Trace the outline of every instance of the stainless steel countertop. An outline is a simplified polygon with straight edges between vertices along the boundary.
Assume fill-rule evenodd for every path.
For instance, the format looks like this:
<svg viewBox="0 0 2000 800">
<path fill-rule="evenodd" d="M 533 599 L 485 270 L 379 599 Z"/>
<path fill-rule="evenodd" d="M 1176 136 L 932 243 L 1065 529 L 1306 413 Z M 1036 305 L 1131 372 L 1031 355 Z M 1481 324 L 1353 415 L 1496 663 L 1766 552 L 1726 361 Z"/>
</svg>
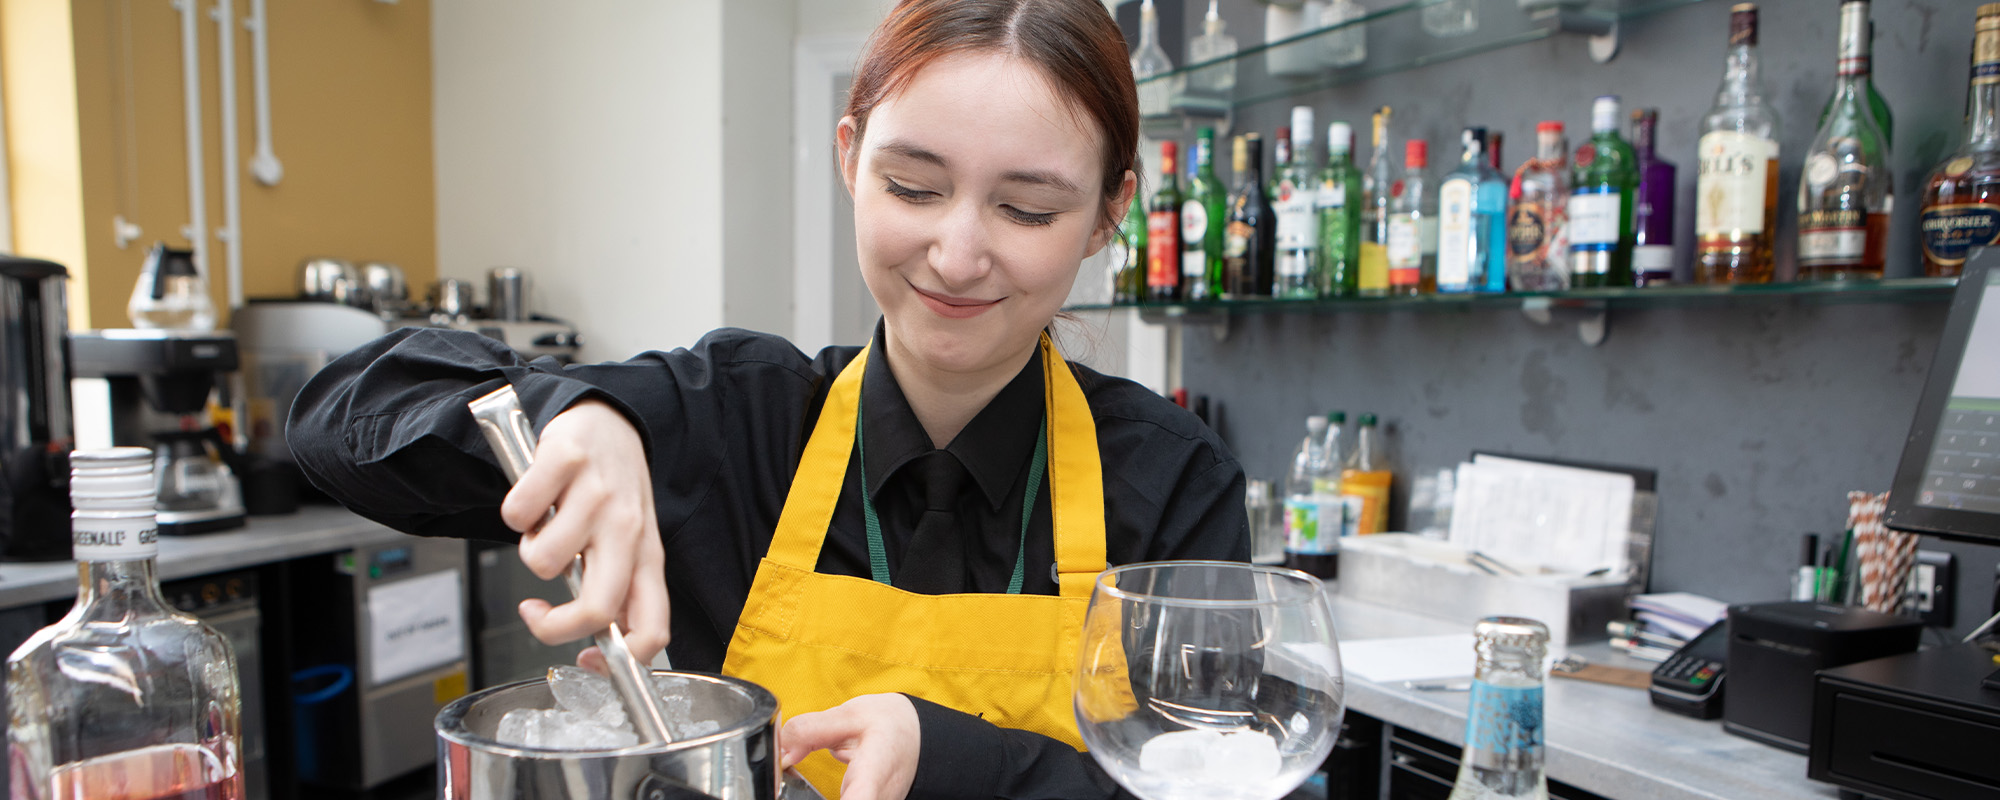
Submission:
<svg viewBox="0 0 2000 800">
<path fill-rule="evenodd" d="M 292 515 L 249 518 L 247 527 L 215 533 L 160 537 L 157 570 L 161 581 L 173 580 L 411 538 L 337 506 L 309 505 Z M 77 573 L 74 561 L 0 564 L 0 609 L 75 597 Z"/>
<path fill-rule="evenodd" d="M 1619 800 L 1644 800 L 1837 798 L 1835 786 L 1808 780 L 1806 757 L 1725 733 L 1719 720 L 1701 721 L 1654 709 L 1643 690 L 1552 676 L 1546 684 L 1545 707 L 1548 776 L 1579 788 Z M 1469 696 L 1466 692 L 1413 691 L 1394 685 L 1373 683 L 1350 675 L 1345 679 L 1349 709 L 1457 745 L 1462 744 Z M 1337 633 L 1341 641 L 1470 632 L 1471 621 L 1459 624 L 1336 596 L 1334 603 Z M 1652 664 L 1624 656 L 1603 643 L 1576 646 L 1570 651 L 1595 663 L 1650 669 Z"/>
</svg>

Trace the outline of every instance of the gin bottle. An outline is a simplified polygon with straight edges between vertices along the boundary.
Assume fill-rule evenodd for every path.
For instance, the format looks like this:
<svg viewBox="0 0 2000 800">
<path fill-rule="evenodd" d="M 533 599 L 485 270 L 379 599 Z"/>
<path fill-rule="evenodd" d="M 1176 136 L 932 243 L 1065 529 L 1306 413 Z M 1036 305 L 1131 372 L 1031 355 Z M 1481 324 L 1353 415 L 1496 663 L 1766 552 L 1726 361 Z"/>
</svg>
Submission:
<svg viewBox="0 0 2000 800">
<path fill-rule="evenodd" d="M 1512 617 L 1487 617 L 1474 626 L 1476 662 L 1461 764 L 1449 800 L 1479 800 L 1500 799 L 1545 800 L 1548 796 L 1544 771 L 1543 691 L 1545 676 L 1542 666 L 1549 635 L 1545 624 L 1531 619 Z"/>
<path fill-rule="evenodd" d="M 1926 276 L 1955 276 L 1961 273 L 1971 248 L 2000 244 L 2000 3 L 1989 3 L 1978 8 L 1975 24 L 1972 72 L 1964 144 L 1935 168 L 1928 177 L 1918 222 Z"/>
<path fill-rule="evenodd" d="M 1637 156 L 1638 180 L 1633 224 L 1636 235 L 1633 256 L 1634 281 L 1637 286 L 1655 286 L 1671 283 L 1673 279 L 1674 194 L 1676 183 L 1676 169 L 1673 164 L 1657 157 L 1655 151 L 1657 109 L 1643 109 L 1632 112 L 1633 144 Z"/>
<path fill-rule="evenodd" d="M 1318 218 L 1315 212 L 1316 175 L 1311 156 L 1315 123 L 1312 109 L 1308 106 L 1296 106 L 1292 111 L 1288 140 L 1282 131 L 1279 141 L 1280 163 L 1271 198 L 1277 217 L 1276 296 L 1290 299 L 1311 299 L 1318 296 L 1317 252 L 1319 243 Z"/>
<path fill-rule="evenodd" d="M 1516 292 L 1563 291 L 1568 285 L 1568 246 L 1566 209 L 1569 195 L 1567 146 L 1562 122 L 1544 121 L 1537 125 L 1538 148 L 1536 157 L 1525 162 L 1515 171 L 1508 193 L 1507 231 L 1508 275 L 1509 287 Z"/>
<path fill-rule="evenodd" d="M 1329 158 L 1320 175 L 1314 202 L 1318 219 L 1320 294 L 1327 297 L 1356 295 L 1359 288 L 1363 194 L 1363 180 L 1352 159 L 1353 132 L 1349 124 L 1336 122 L 1329 126 Z"/>
<path fill-rule="evenodd" d="M 1461 164 L 1442 180 L 1438 193 L 1438 230 L 1437 283 L 1440 294 L 1489 290 L 1488 276 L 1492 263 L 1488 257 L 1502 245 L 1495 224 L 1504 213 L 1504 186 L 1502 178 L 1489 164 L 1484 153 L 1487 131 L 1481 127 L 1469 127 L 1463 131 Z"/>
<path fill-rule="evenodd" d="M 1776 234 L 1776 201 L 1779 176 L 1777 132 L 1780 120 L 1763 96 L 1756 53 L 1758 16 L 1755 4 L 1743 3 L 1732 7 L 1729 50 L 1724 76 L 1714 105 L 1703 119 L 1698 144 L 1698 172 L 1696 206 L 1697 255 L 1693 269 L 1696 283 L 1766 283 L 1773 278 L 1772 242 Z"/>
<path fill-rule="evenodd" d="M 1593 105 L 1593 137 L 1578 150 L 1575 170 L 1576 184 L 1572 190 L 1569 209 L 1571 287 L 1576 288 L 1632 285 L 1632 252 L 1635 236 L 1632 225 L 1638 175 L 1635 152 L 1618 134 L 1619 100 L 1616 96 L 1600 96 Z"/>
<path fill-rule="evenodd" d="M 1841 5 L 1839 74 L 1830 110 L 1807 152 L 1798 195 L 1798 278 L 1802 280 L 1874 279 L 1882 277 L 1893 188 L 1889 146 L 1866 97 L 1868 65 L 1868 3 L 1863 0 L 1848 0 Z"/>
<path fill-rule="evenodd" d="M 130 447 L 77 451 L 71 455 L 72 539 L 79 579 L 77 601 L 65 618 L 29 637 L 8 659 L 9 741 L 13 797 L 28 800 L 154 800 L 159 797 L 234 800 L 242 796 L 239 682 L 233 650 L 227 640 L 197 619 L 174 610 L 161 595 L 155 571 L 157 540 L 152 450 Z"/>
<path fill-rule="evenodd" d="M 1387 253 L 1389 265 L 1389 293 L 1397 295 L 1415 295 L 1423 292 L 1422 279 L 1426 272 L 1435 275 L 1435 249 L 1425 247 L 1425 233 L 1436 234 L 1436 207 L 1430 200 L 1425 173 L 1427 166 L 1427 141 L 1413 138 L 1405 143 L 1405 176 L 1390 186 L 1391 202 L 1388 215 Z"/>
</svg>

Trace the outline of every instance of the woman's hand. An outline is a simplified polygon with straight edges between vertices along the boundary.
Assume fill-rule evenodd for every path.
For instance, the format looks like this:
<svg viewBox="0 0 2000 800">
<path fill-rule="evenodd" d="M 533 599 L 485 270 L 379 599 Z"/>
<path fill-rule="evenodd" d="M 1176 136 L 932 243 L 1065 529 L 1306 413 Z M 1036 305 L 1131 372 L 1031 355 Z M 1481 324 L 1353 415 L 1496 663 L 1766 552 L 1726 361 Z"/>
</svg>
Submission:
<svg viewBox="0 0 2000 800">
<path fill-rule="evenodd" d="M 783 767 L 790 767 L 815 750 L 825 749 L 848 766 L 839 792 L 843 800 L 904 800 L 913 784 L 920 747 L 920 725 L 914 705 L 901 693 L 862 695 L 826 711 L 802 714 L 785 723 L 780 734 Z"/>
<path fill-rule="evenodd" d="M 583 590 L 576 600 L 554 607 L 539 598 L 522 601 L 518 611 L 532 633 L 543 643 L 556 644 L 591 636 L 616 621 L 622 623 L 628 647 L 643 665 L 665 646 L 668 638 L 669 606 L 649 469 L 639 434 L 622 414 L 600 400 L 584 400 L 550 420 L 540 435 L 534 463 L 504 499 L 500 512 L 505 524 L 522 533 L 519 549 L 522 562 L 544 580 L 560 577 L 579 552 L 586 558 Z M 543 525 L 544 517 L 553 505 L 556 514 Z"/>
</svg>

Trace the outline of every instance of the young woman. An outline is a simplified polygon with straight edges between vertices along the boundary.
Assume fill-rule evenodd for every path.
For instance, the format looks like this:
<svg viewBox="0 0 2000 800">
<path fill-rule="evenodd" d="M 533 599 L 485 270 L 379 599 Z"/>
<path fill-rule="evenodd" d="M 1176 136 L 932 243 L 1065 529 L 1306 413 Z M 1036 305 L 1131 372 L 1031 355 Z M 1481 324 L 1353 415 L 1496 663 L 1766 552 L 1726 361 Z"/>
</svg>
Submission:
<svg viewBox="0 0 2000 800">
<path fill-rule="evenodd" d="M 405 329 L 337 360 L 304 388 L 291 424 L 292 448 L 315 484 L 361 513 L 413 534 L 515 540 L 530 569 L 551 579 L 579 552 L 591 565 L 581 598 L 556 607 L 531 599 L 519 611 L 539 639 L 571 642 L 619 620 L 638 654 L 668 646 L 675 668 L 736 674 L 774 690 L 787 717 L 783 753 L 826 793 L 854 797 L 1107 797 L 1117 787 L 1081 752 L 1070 699 L 1078 636 L 1093 577 L 1107 565 L 1147 560 L 1248 558 L 1242 470 L 1219 440 L 1194 418 L 1137 385 L 1064 361 L 1046 334 L 1085 258 L 1109 243 L 1135 191 L 1136 102 L 1123 39 L 1099 0 L 903 0 L 870 39 L 835 138 L 844 182 L 854 200 L 860 269 L 884 316 L 868 347 L 831 347 L 810 358 L 781 338 L 725 328 L 684 349 L 600 365 L 528 364 L 494 341 L 461 332 Z M 466 410 L 466 402 L 506 382 L 514 385 L 540 433 L 537 463 L 511 492 Z"/>
</svg>

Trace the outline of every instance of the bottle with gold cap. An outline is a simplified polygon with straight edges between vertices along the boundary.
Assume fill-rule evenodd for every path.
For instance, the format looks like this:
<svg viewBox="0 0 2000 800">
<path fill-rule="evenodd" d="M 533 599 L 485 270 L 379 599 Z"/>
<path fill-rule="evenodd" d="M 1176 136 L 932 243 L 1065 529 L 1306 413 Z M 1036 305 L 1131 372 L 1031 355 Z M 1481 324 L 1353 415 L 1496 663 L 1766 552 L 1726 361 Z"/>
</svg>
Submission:
<svg viewBox="0 0 2000 800">
<path fill-rule="evenodd" d="M 1697 252 L 1693 274 L 1697 283 L 1766 283 L 1772 280 L 1778 182 L 1778 116 L 1764 97 L 1756 53 L 1758 14 L 1755 4 L 1742 3 L 1731 8 L 1730 45 L 1724 75 L 1714 104 L 1702 120 L 1699 140 L 1696 206 Z"/>
<path fill-rule="evenodd" d="M 1961 272 L 1970 248 L 2000 244 L 2000 3 L 1988 3 L 1977 8 L 1965 138 L 1960 148 L 1935 168 L 1928 178 L 1920 212 L 1918 235 L 1921 243 L 1926 276 L 1956 276 Z"/>
<path fill-rule="evenodd" d="M 1461 765 L 1449 800 L 1486 800 L 1493 798 L 1547 800 L 1543 717 L 1544 661 L 1549 635 L 1546 625 L 1533 619 L 1500 616 L 1480 620 L 1474 628 L 1476 661 Z"/>
</svg>

